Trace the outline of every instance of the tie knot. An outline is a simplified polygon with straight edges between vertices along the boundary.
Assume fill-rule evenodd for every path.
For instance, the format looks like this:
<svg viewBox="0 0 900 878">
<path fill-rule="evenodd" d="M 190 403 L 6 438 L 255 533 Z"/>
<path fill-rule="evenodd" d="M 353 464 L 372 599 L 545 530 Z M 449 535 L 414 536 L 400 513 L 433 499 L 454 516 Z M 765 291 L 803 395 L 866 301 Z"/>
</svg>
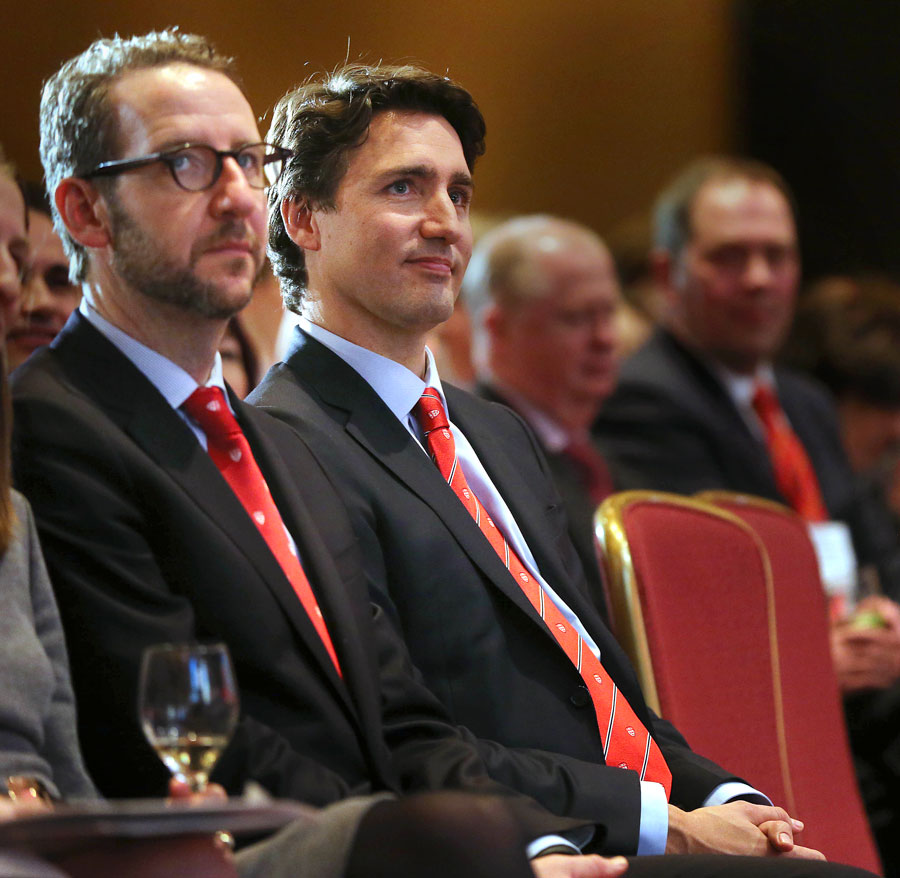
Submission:
<svg viewBox="0 0 900 878">
<path fill-rule="evenodd" d="M 217 387 L 198 387 L 181 406 L 201 428 L 207 436 L 208 440 L 224 437 L 242 431 L 228 406 L 221 389 Z"/>
<path fill-rule="evenodd" d="M 775 415 L 781 411 L 781 407 L 775 392 L 766 384 L 758 383 L 755 388 L 752 400 L 752 405 L 754 410 L 764 421 Z"/>
<path fill-rule="evenodd" d="M 449 426 L 444 408 L 438 392 L 435 388 L 428 387 L 420 398 L 414 409 L 419 425 L 426 436 L 435 429 L 448 428 Z"/>
</svg>

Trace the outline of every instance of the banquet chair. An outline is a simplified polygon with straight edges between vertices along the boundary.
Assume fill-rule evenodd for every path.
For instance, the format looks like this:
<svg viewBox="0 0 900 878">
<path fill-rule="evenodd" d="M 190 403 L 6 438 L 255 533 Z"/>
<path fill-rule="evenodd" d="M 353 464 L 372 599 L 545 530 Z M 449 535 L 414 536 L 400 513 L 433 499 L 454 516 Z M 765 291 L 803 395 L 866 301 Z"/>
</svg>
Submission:
<svg viewBox="0 0 900 878">
<path fill-rule="evenodd" d="M 799 676 L 823 674 L 833 681 L 830 655 L 810 650 L 810 661 L 818 655 L 819 665 L 790 666 L 797 653 L 788 630 L 794 625 L 799 639 L 827 636 L 826 622 L 813 611 L 795 620 L 777 598 L 773 569 L 762 538 L 741 517 L 705 501 L 654 491 L 631 491 L 609 497 L 597 512 L 596 534 L 610 588 L 611 603 L 619 640 L 634 662 L 650 706 L 678 727 L 695 750 L 724 765 L 808 824 L 798 841 L 821 850 L 830 858 L 880 871 L 872 839 L 864 820 L 855 780 L 842 769 L 833 777 L 834 761 L 843 766 L 848 758 L 846 740 L 832 730 L 835 723 L 843 734 L 842 718 L 831 709 L 820 709 L 820 697 L 806 691 L 798 702 Z M 822 739 L 834 740 L 836 734 L 843 748 L 833 760 L 830 748 L 814 763 Z M 860 816 L 849 825 L 839 814 L 849 804 L 849 812 Z M 834 707 L 834 693 L 826 687 L 826 702 Z M 797 737 L 814 727 L 813 737 Z"/>
<path fill-rule="evenodd" d="M 878 871 L 878 860 L 856 780 L 838 685 L 831 660 L 827 603 L 814 548 L 805 521 L 787 507 L 766 499 L 717 490 L 697 495 L 701 499 L 737 515 L 754 529 L 766 548 L 772 570 L 778 622 L 778 639 L 783 670 L 782 687 L 793 792 L 802 818 L 808 822 L 807 840 L 827 833 L 833 858 L 847 862 L 855 851 L 854 864 Z M 827 788 L 842 791 L 839 798 L 823 795 L 823 776 L 827 770 Z"/>
</svg>

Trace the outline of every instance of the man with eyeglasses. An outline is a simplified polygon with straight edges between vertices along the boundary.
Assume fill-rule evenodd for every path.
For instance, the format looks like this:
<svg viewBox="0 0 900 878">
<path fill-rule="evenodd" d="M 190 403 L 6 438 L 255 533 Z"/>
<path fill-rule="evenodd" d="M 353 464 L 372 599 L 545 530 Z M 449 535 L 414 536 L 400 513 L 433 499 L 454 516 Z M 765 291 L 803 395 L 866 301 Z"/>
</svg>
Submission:
<svg viewBox="0 0 900 878">
<path fill-rule="evenodd" d="M 325 806 L 357 793 L 455 789 L 500 795 L 504 801 L 433 796 L 376 804 L 363 820 L 363 835 L 378 861 L 356 858 L 356 874 L 385 874 L 376 869 L 396 863 L 396 874 L 420 874 L 425 859 L 432 875 L 521 874 L 523 843 L 569 830 L 590 829 L 585 819 L 553 816 L 524 795 L 550 769 L 538 758 L 479 743 L 451 724 L 435 698 L 413 678 L 402 642 L 368 601 L 367 581 L 346 511 L 308 448 L 299 455 L 290 429 L 237 399 L 222 379 L 218 346 L 229 319 L 247 303 L 263 258 L 266 216 L 264 189 L 289 151 L 261 144 L 254 116 L 226 60 L 200 37 L 171 32 L 98 41 L 47 81 L 41 102 L 41 151 L 58 228 L 85 299 L 51 346 L 38 351 L 14 374 L 14 473 L 18 486 L 30 498 L 68 637 L 85 760 L 99 789 L 110 797 L 163 794 L 168 773 L 143 737 L 135 704 L 142 650 L 160 641 L 226 641 L 237 670 L 243 719 L 212 777 L 235 793 L 251 778 L 274 794 Z M 624 863 L 546 855 L 535 869 L 542 875 L 603 875 L 621 873 Z M 490 852 L 517 851 L 506 870 Z M 351 827 L 362 814 L 350 808 Z"/>
</svg>

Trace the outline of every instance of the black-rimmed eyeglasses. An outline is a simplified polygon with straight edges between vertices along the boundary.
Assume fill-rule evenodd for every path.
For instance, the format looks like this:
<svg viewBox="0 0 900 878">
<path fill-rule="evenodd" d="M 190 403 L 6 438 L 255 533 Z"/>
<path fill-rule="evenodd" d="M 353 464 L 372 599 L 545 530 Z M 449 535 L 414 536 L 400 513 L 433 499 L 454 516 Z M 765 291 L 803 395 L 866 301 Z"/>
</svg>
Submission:
<svg viewBox="0 0 900 878">
<path fill-rule="evenodd" d="M 86 178 L 115 175 L 158 162 L 165 163 L 177 185 L 188 191 L 201 191 L 212 187 L 220 178 L 225 157 L 234 158 L 246 177 L 248 183 L 252 188 L 263 189 L 276 183 L 286 162 L 293 154 L 291 150 L 266 143 L 250 144 L 235 150 L 218 150 L 209 145 L 187 143 L 176 148 L 136 158 L 115 160 L 104 162 L 82 176 Z"/>
</svg>

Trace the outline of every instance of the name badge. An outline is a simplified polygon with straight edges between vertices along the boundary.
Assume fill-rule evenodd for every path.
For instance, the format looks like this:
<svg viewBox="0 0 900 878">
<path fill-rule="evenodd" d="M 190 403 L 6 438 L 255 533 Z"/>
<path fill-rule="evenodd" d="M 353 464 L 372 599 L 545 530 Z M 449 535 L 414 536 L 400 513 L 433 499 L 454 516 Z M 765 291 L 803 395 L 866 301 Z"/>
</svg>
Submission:
<svg viewBox="0 0 900 878">
<path fill-rule="evenodd" d="M 816 552 L 821 577 L 834 618 L 844 618 L 854 609 L 858 582 L 858 567 L 849 529 L 844 522 L 830 521 L 809 523 L 810 534 Z"/>
</svg>

